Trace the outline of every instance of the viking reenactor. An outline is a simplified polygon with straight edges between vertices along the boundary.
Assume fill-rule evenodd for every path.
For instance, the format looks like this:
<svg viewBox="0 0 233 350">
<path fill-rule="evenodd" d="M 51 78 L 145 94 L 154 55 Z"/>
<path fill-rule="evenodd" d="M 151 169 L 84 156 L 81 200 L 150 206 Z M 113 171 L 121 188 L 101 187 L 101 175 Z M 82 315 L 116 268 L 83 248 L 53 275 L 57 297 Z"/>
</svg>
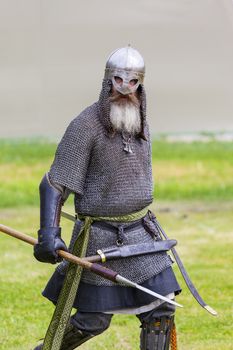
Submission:
<svg viewBox="0 0 233 350">
<path fill-rule="evenodd" d="M 101 93 L 98 102 L 88 107 L 70 123 L 57 149 L 54 160 L 49 171 L 44 177 L 40 185 L 40 228 L 38 232 L 38 243 L 34 248 L 34 254 L 37 260 L 54 264 L 60 261 L 57 250 L 68 250 L 61 236 L 60 217 L 62 207 L 70 193 L 74 194 L 75 211 L 77 215 L 70 244 L 68 249 L 72 254 L 83 257 L 100 253 L 102 265 L 116 271 L 126 278 L 164 296 L 170 301 L 181 291 L 171 267 L 173 262 L 167 251 L 169 242 L 163 239 L 155 217 L 147 208 L 153 202 L 152 189 L 151 145 L 148 124 L 146 118 L 146 95 L 143 83 L 145 71 L 144 60 L 138 51 L 129 46 L 114 51 L 107 60 Z M 58 265 L 42 294 L 56 305 L 55 313 L 43 343 L 34 349 L 56 349 L 69 350 L 74 349 L 91 338 L 101 333 L 109 327 L 113 314 L 134 314 L 140 319 L 141 326 L 140 349 L 145 350 L 167 350 L 174 330 L 175 305 L 132 288 L 117 284 L 89 271 L 78 268 L 73 264 L 64 260 Z M 78 311 L 69 318 L 72 306 Z"/>
</svg>

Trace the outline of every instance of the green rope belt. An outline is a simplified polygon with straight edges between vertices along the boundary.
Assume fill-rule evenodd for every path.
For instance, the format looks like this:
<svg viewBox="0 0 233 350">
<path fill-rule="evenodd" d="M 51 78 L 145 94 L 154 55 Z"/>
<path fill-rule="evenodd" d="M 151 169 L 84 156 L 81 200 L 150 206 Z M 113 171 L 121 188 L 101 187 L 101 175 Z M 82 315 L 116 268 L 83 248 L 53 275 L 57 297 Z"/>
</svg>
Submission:
<svg viewBox="0 0 233 350">
<path fill-rule="evenodd" d="M 70 315 L 81 277 L 82 271 L 82 267 L 73 263 L 69 263 L 63 286 L 58 299 L 54 313 L 45 337 L 42 349 L 45 350 L 59 350 L 61 346 L 64 334 Z M 129 222 L 138 220 L 146 215 L 148 208 L 145 208 L 140 211 L 130 214 L 113 217 L 94 217 L 81 215 L 77 215 L 79 219 L 84 220 L 84 224 L 83 224 L 73 248 L 72 254 L 81 257 L 85 257 L 89 238 L 91 224 L 95 221 Z"/>
</svg>

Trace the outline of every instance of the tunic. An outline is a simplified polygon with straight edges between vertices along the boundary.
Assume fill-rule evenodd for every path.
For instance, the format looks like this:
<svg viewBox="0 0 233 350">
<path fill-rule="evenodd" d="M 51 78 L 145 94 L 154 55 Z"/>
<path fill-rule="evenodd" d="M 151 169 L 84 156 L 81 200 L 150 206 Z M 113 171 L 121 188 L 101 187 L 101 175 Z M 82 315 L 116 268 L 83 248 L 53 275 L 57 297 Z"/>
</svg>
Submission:
<svg viewBox="0 0 233 350">
<path fill-rule="evenodd" d="M 101 119 L 101 114 L 98 101 L 86 109 L 70 123 L 57 149 L 49 174 L 52 181 L 67 188 L 74 193 L 74 202 L 76 212 L 83 215 L 100 216 L 114 216 L 132 213 L 148 206 L 153 200 L 152 192 L 151 149 L 148 125 L 144 120 L 144 133 L 147 140 L 132 137 L 131 145 L 133 153 L 124 152 L 124 146 L 121 133 L 110 135 Z M 83 271 L 81 282 L 74 304 L 80 311 L 104 311 L 139 306 L 150 303 L 153 298 L 131 288 L 120 286 L 88 271 Z M 127 258 L 106 262 L 105 265 L 137 283 L 148 286 L 153 290 L 164 295 L 174 292 L 179 292 L 180 288 L 171 269 L 172 260 L 169 255 L 163 252 L 136 257 Z M 142 221 L 135 227 L 130 230 L 130 223 L 112 223 L 112 229 L 107 228 L 96 222 L 92 226 L 86 256 L 95 255 L 98 249 L 116 246 L 120 226 L 124 244 L 128 245 L 132 244 L 149 242 L 156 239 L 161 239 L 150 234 L 145 228 Z M 67 267 L 67 262 L 63 261 L 58 267 L 42 294 L 55 303 L 59 294 Z M 79 220 L 75 223 L 69 249 L 71 251 L 83 223 Z"/>
</svg>

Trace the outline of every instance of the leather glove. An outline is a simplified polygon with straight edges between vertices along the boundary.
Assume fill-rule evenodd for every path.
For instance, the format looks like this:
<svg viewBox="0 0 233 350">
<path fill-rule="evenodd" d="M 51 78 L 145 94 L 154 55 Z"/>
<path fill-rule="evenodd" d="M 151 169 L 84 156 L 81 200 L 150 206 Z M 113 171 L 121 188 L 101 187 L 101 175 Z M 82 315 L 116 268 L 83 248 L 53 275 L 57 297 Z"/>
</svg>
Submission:
<svg viewBox="0 0 233 350">
<path fill-rule="evenodd" d="M 41 262 L 50 263 L 54 264 L 58 262 L 62 261 L 62 258 L 58 256 L 59 255 L 55 252 L 60 249 L 67 251 L 67 248 L 65 243 L 61 238 L 61 228 L 59 227 L 51 227 L 47 228 L 39 229 L 38 234 L 38 242 L 34 247 L 34 255 L 37 260 Z"/>
</svg>

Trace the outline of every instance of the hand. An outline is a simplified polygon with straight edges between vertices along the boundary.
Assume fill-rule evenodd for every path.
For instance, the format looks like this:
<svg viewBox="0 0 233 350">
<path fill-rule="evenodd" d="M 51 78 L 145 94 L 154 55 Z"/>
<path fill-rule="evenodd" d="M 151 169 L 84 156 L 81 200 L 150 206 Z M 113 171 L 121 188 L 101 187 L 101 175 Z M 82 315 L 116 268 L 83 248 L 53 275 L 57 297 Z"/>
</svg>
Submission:
<svg viewBox="0 0 233 350">
<path fill-rule="evenodd" d="M 60 249 L 63 250 L 67 251 L 67 248 L 65 243 L 61 238 L 61 228 L 57 227 L 47 227 L 49 228 L 44 228 L 39 230 L 38 233 L 38 242 L 34 247 L 34 255 L 37 260 L 41 262 L 51 263 L 54 264 L 63 260 L 58 255 L 56 251 Z"/>
</svg>

